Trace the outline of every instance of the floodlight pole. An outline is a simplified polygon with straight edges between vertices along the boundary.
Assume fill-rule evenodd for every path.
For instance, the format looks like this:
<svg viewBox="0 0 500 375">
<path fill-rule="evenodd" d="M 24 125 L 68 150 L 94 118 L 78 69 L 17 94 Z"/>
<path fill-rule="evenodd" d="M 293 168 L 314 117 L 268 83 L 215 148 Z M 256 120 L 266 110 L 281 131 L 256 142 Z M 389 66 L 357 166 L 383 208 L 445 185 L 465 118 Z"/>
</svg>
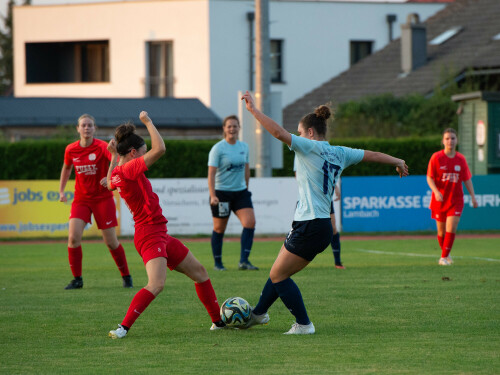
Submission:
<svg viewBox="0 0 500 375">
<path fill-rule="evenodd" d="M 271 110 L 270 99 L 270 51 L 269 28 L 269 0 L 255 0 L 256 50 L 256 85 L 255 96 L 257 108 L 265 114 L 269 115 Z M 271 156 L 271 135 L 257 122 L 256 127 L 256 177 L 272 177 Z"/>
</svg>

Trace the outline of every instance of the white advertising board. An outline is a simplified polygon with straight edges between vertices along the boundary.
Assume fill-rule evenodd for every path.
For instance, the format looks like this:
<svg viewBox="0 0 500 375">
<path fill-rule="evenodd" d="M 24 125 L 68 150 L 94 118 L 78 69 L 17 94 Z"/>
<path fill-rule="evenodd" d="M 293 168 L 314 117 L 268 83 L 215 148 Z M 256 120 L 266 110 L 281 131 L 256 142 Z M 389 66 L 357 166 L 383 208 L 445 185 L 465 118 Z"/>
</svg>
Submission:
<svg viewBox="0 0 500 375">
<path fill-rule="evenodd" d="M 210 235 L 213 227 L 209 201 L 208 185 L 205 178 L 198 179 L 150 179 L 155 192 L 159 197 L 164 216 L 168 219 L 168 232 L 172 235 L 195 235 L 199 234 Z M 250 189 L 256 217 L 256 234 L 286 234 L 290 229 L 298 196 L 297 184 L 293 177 L 273 178 L 250 178 Z M 134 233 L 132 216 L 121 199 L 121 235 L 130 235 Z M 232 212 L 226 231 L 227 234 L 239 234 L 243 230 L 239 221 Z M 340 208 L 336 207 L 336 213 Z"/>
</svg>

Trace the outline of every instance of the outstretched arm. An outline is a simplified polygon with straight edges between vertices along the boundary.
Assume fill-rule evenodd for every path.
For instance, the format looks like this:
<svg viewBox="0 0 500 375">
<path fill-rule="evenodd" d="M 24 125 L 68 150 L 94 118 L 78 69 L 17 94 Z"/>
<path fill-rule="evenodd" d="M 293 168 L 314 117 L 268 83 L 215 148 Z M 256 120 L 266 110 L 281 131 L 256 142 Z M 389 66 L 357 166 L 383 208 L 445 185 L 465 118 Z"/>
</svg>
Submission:
<svg viewBox="0 0 500 375">
<path fill-rule="evenodd" d="M 247 110 L 253 115 L 256 119 L 272 136 L 281 141 L 285 143 L 289 146 L 291 145 L 291 134 L 273 120 L 264 114 L 256 108 L 254 101 L 252 97 L 248 91 L 241 98 L 245 100 Z"/>
<path fill-rule="evenodd" d="M 164 154 L 166 149 L 165 144 L 161 136 L 152 121 L 149 117 L 147 111 L 142 111 L 139 116 L 140 120 L 146 127 L 148 131 L 151 138 L 151 149 L 144 155 L 144 159 L 145 163 L 148 168 L 153 164 Z"/>
<path fill-rule="evenodd" d="M 408 171 L 408 167 L 404 160 L 396 158 L 387 154 L 366 150 L 365 149 L 364 154 L 362 161 L 367 162 L 373 162 L 392 165 L 395 166 L 398 173 L 400 177 L 404 177 L 409 175 Z"/>
</svg>

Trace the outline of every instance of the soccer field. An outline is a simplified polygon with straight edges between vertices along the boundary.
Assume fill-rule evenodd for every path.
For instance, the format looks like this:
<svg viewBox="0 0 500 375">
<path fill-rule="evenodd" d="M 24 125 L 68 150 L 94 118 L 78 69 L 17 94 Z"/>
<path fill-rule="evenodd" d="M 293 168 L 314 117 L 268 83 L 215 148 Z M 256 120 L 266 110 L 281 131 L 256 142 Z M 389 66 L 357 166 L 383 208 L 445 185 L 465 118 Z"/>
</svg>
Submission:
<svg viewBox="0 0 500 375">
<path fill-rule="evenodd" d="M 301 289 L 309 315 L 316 328 L 316 334 L 308 336 L 284 336 L 294 319 L 279 299 L 269 310 L 270 324 L 245 330 L 209 331 L 210 319 L 196 295 L 193 283 L 181 274 L 169 271 L 165 289 L 137 321 L 125 339 L 112 341 L 106 334 L 120 323 L 133 296 L 146 282 L 146 273 L 141 260 L 130 242 L 124 244 L 135 285 L 134 289 L 122 289 L 120 275 L 103 243 L 83 243 L 83 268 L 84 288 L 80 290 L 63 290 L 72 277 L 67 262 L 66 243 L 22 243 L 0 242 L 0 374 L 239 374 L 496 374 L 500 374 L 500 238 L 465 239 L 459 233 L 451 255 L 456 263 L 449 267 L 439 267 L 437 241 L 429 239 L 395 240 L 355 240 L 343 237 L 342 256 L 346 270 L 335 270 L 330 248 L 316 258 L 310 266 L 293 278 Z M 240 296 L 255 305 L 282 242 L 274 241 L 255 241 L 251 262 L 261 267 L 261 271 L 238 271 L 239 242 L 224 243 L 223 258 L 228 272 L 213 272 L 210 242 L 189 241 L 185 243 L 207 268 L 220 303 L 229 296 Z"/>
</svg>

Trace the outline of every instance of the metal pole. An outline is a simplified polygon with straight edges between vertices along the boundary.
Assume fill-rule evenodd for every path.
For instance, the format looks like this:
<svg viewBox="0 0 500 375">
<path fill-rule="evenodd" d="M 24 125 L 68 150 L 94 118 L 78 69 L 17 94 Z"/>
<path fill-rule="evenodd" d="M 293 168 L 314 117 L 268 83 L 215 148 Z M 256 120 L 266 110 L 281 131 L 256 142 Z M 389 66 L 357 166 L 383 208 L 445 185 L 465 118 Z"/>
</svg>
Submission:
<svg viewBox="0 0 500 375">
<path fill-rule="evenodd" d="M 256 106 L 265 114 L 269 116 L 271 107 L 270 102 L 270 51 L 269 28 L 269 0 L 255 0 L 256 42 L 256 88 L 255 92 Z M 256 154 L 257 158 L 256 169 L 256 177 L 272 177 L 271 158 L 271 135 L 257 122 L 256 129 Z"/>
<path fill-rule="evenodd" d="M 254 87 L 253 86 L 254 62 L 254 51 L 253 47 L 254 41 L 254 25 L 255 13 L 253 12 L 247 12 L 247 18 L 249 25 L 249 91 L 253 91 Z"/>
</svg>

